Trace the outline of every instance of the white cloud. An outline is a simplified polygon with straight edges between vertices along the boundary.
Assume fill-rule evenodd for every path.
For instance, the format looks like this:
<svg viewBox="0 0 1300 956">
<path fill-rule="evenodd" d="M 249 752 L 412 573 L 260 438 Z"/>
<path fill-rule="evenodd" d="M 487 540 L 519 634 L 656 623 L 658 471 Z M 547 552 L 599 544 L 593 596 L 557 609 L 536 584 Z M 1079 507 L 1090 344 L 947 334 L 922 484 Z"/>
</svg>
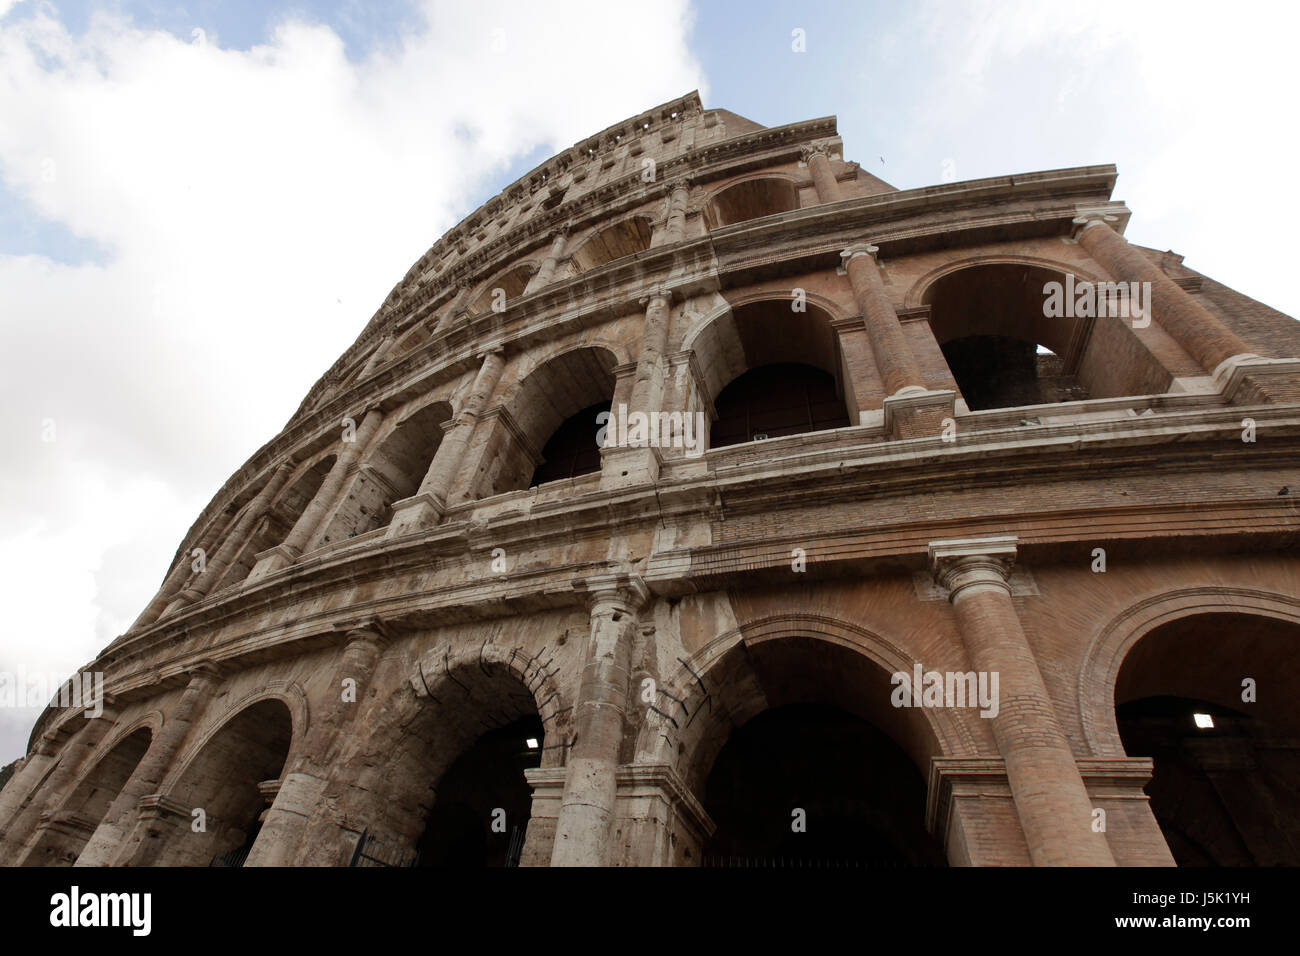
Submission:
<svg viewBox="0 0 1300 956">
<path fill-rule="evenodd" d="M 1282 187 L 1300 144 L 1289 96 L 1295 90 L 1293 40 L 1300 23 L 1300 7 L 1290 4 L 1163 2 L 1099 0 L 1084 4 L 1043 3 L 1038 0 L 993 0 L 959 5 L 932 0 L 913 15 L 908 44 L 883 43 L 878 47 L 886 67 L 923 63 L 921 89 L 899 89 L 898 94 L 919 99 L 906 127 L 887 134 L 912 152 L 926 182 L 898 182 L 899 186 L 929 184 L 942 156 L 956 155 L 959 179 L 1001 175 L 1044 168 L 1114 162 L 1120 171 L 1114 198 L 1126 201 L 1134 213 L 1127 236 L 1137 243 L 1184 253 L 1187 265 L 1289 314 L 1300 315 L 1300 296 L 1289 276 L 1290 224 L 1300 212 L 1300 197 Z"/>
<path fill-rule="evenodd" d="M 0 392 L 7 463 L 0 481 L 0 588 L 10 629 L 0 635 L 0 669 L 72 668 L 87 660 L 126 626 L 150 599 L 185 529 L 233 470 L 280 429 L 313 382 L 352 341 L 398 279 L 436 238 L 469 210 L 467 200 L 540 145 L 551 153 L 629 115 L 704 84 L 686 48 L 688 15 L 681 1 L 648 8 L 596 2 L 558 6 L 523 3 L 429 4 L 427 29 L 359 62 L 348 62 L 340 39 L 328 28 L 287 19 L 263 45 L 241 52 L 134 26 L 115 14 L 95 13 L 85 34 L 71 36 L 48 9 L 0 25 L 0 165 L 6 183 L 42 214 L 113 250 L 108 265 L 63 266 L 35 256 L 0 256 Z M 7 715 L 0 725 L 0 763 L 19 755 L 27 735 Z M 41 441 L 45 420 L 56 423 L 56 442 Z"/>
</svg>

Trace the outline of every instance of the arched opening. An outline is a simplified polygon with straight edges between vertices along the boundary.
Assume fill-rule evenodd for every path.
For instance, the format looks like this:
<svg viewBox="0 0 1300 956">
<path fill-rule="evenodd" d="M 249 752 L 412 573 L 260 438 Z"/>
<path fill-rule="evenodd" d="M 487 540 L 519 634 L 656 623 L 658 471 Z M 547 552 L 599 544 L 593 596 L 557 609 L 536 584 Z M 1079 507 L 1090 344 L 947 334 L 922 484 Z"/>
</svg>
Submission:
<svg viewBox="0 0 1300 956">
<path fill-rule="evenodd" d="M 503 306 L 508 307 L 513 300 L 522 296 L 533 273 L 534 267 L 530 264 L 522 264 L 493 279 L 486 284 L 469 309 L 470 315 L 477 315 L 491 311 L 495 302 L 500 300 Z"/>
<path fill-rule="evenodd" d="M 1300 625 L 1252 614 L 1206 613 L 1177 619 L 1152 630 L 1133 647 L 1122 663 L 1115 686 L 1116 720 L 1127 755 L 1153 758 L 1154 774 L 1146 788 L 1152 810 L 1177 864 L 1185 866 L 1300 865 L 1300 635 Z"/>
<path fill-rule="evenodd" d="M 890 673 L 862 653 L 838 643 L 806 637 L 785 637 L 736 646 L 703 677 L 710 689 L 712 713 L 704 719 L 685 772 L 717 827 L 703 848 L 705 866 L 893 866 L 944 865 L 943 847 L 925 826 L 926 782 L 921 769 L 939 749 L 935 735 L 920 710 L 892 708 Z"/>
<path fill-rule="evenodd" d="M 80 854 L 147 750 L 152 736 L 149 728 L 140 728 L 126 737 L 101 758 L 45 823 L 23 865 L 48 866 L 71 866 Z"/>
<path fill-rule="evenodd" d="M 610 401 L 603 401 L 587 407 L 566 419 L 552 435 L 542 450 L 542 461 L 532 476 L 530 487 L 551 481 L 572 478 L 601 471 L 600 446 L 596 440 L 600 427 L 600 414 L 610 411 Z"/>
<path fill-rule="evenodd" d="M 422 408 L 403 419 L 366 460 L 321 538 L 321 545 L 342 541 L 388 525 L 392 521 L 392 504 L 416 494 L 444 436 L 442 424 L 452 417 L 451 407 L 443 401 Z"/>
<path fill-rule="evenodd" d="M 275 796 L 292 739 L 292 718 L 286 705 L 278 699 L 267 699 L 248 706 L 226 722 L 200 749 L 166 795 L 187 808 L 202 811 L 201 817 L 191 814 L 180 821 L 170 839 L 160 849 L 156 865 L 200 866 L 211 865 L 240 866 L 251 850 L 268 809 Z M 197 819 L 203 819 L 202 831 L 193 829 Z"/>
<path fill-rule="evenodd" d="M 487 732 L 455 760 L 438 782 L 434 804 L 417 848 L 419 865 L 430 867 L 502 867 L 519 865 L 527 823 L 531 812 L 531 790 L 523 771 L 540 766 L 544 728 L 536 714 L 513 720 L 509 725 Z"/>
<path fill-rule="evenodd" d="M 615 356 L 606 349 L 590 347 L 573 350 L 557 356 L 529 374 L 506 407 L 515 429 L 499 424 L 498 444 L 501 451 L 486 467 L 481 494 L 498 494 L 532 487 L 543 482 L 578 476 L 600 470 L 597 413 L 610 410 L 615 386 Z"/>
<path fill-rule="evenodd" d="M 299 474 L 280 494 L 261 521 L 256 524 L 248 542 L 241 548 L 222 577 L 213 588 L 213 592 L 244 581 L 256 563 L 256 555 L 281 543 L 287 538 L 294 525 L 318 492 L 335 461 L 335 455 L 328 455 Z"/>
<path fill-rule="evenodd" d="M 844 400 L 837 394 L 834 377 L 812 366 L 790 363 L 779 363 L 750 370 L 729 384 L 715 399 L 716 418 L 712 425 L 710 445 L 714 447 L 850 426 Z"/>
<path fill-rule="evenodd" d="M 799 209 L 798 191 L 792 183 L 782 178 L 767 177 L 742 181 L 724 189 L 714 196 L 709 203 L 709 216 L 713 229 L 741 222 Z"/>
<path fill-rule="evenodd" d="M 710 430 L 710 447 L 850 426 L 851 422 L 843 394 L 842 375 L 829 313 L 808 302 L 803 312 L 795 312 L 786 298 L 746 303 L 708 323 L 691 342 L 718 415 Z"/>
<path fill-rule="evenodd" d="M 1109 396 L 1104 386 L 1094 394 L 1098 381 L 1088 381 L 1083 362 L 1094 326 L 1095 317 L 1046 317 L 1046 284 L 1065 281 L 1064 274 L 1043 267 L 1015 264 L 988 264 L 958 270 L 938 279 L 926 292 L 924 300 L 931 308 L 931 327 L 964 400 L 972 410 L 1037 405 Z"/>
<path fill-rule="evenodd" d="M 924 828 L 925 781 L 896 743 L 865 720 L 826 705 L 788 704 L 762 713 L 735 732 L 721 751 L 706 784 L 703 803 L 717 827 L 705 849 L 705 865 L 852 866 L 940 865 L 943 861 L 941 849 Z"/>
<path fill-rule="evenodd" d="M 490 658 L 448 668 L 446 655 L 434 655 L 420 665 L 421 680 L 429 686 L 428 697 L 410 696 L 394 711 L 394 719 L 363 744 L 349 772 L 358 778 L 357 817 L 366 834 L 353 853 L 354 866 L 516 866 L 527 839 L 532 806 L 531 789 L 525 776 L 526 769 L 560 762 L 563 748 L 547 746 L 547 737 L 554 727 L 542 722 L 532 693 L 510 670 Z"/>
<path fill-rule="evenodd" d="M 572 274 L 579 274 L 613 261 L 644 251 L 650 247 L 651 229 L 649 218 L 634 216 L 600 230 L 584 242 L 570 257 Z"/>
</svg>

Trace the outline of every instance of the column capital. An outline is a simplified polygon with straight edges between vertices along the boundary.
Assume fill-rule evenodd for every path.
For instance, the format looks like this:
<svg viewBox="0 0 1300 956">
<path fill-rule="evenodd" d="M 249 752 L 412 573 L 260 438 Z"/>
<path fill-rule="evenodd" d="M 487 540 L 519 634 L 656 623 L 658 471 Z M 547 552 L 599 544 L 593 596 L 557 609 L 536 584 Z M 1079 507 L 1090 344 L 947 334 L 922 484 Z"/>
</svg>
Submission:
<svg viewBox="0 0 1300 956">
<path fill-rule="evenodd" d="M 862 242 L 850 246 L 844 249 L 840 254 L 842 261 L 842 267 L 846 269 L 850 261 L 859 256 L 869 256 L 875 263 L 879 247 L 868 242 Z"/>
<path fill-rule="evenodd" d="M 1128 218 L 1128 210 L 1120 203 L 1100 206 L 1075 205 L 1075 216 L 1072 220 L 1072 238 L 1077 238 L 1082 231 L 1096 225 L 1109 225 L 1118 234 L 1122 234 Z"/>
<path fill-rule="evenodd" d="M 371 643 L 377 646 L 384 646 L 391 638 L 391 629 L 382 619 L 376 616 L 370 616 L 359 620 L 355 620 L 334 625 L 334 630 L 343 634 L 348 646 L 357 643 Z"/>
<path fill-rule="evenodd" d="M 635 613 L 648 601 L 650 592 L 640 575 L 621 572 L 612 572 L 575 579 L 572 583 L 574 591 L 585 594 L 588 600 L 589 609 L 593 612 L 601 605 L 611 606 L 616 610 L 623 610 L 629 613 Z"/>
<path fill-rule="evenodd" d="M 1017 539 L 1013 536 L 946 540 L 931 542 L 927 548 L 932 572 L 940 585 L 948 590 L 950 600 L 955 601 L 959 594 L 973 588 L 984 590 L 992 587 L 1011 594 L 1009 575 L 1017 555 Z"/>
<path fill-rule="evenodd" d="M 645 291 L 643 295 L 638 298 L 638 302 L 643 308 L 649 306 L 653 299 L 660 298 L 664 300 L 665 304 L 671 304 L 674 296 L 674 290 L 670 288 L 662 286 L 658 286 Z"/>
<path fill-rule="evenodd" d="M 224 671 L 221 665 L 210 659 L 205 659 L 198 662 L 186 670 L 190 685 L 206 682 L 218 682 L 224 675 Z"/>
<path fill-rule="evenodd" d="M 815 142 L 805 143 L 800 145 L 800 150 L 801 162 L 805 163 L 810 162 L 813 157 L 820 155 L 829 160 L 831 158 L 832 144 L 826 141 L 813 141 Z"/>
</svg>

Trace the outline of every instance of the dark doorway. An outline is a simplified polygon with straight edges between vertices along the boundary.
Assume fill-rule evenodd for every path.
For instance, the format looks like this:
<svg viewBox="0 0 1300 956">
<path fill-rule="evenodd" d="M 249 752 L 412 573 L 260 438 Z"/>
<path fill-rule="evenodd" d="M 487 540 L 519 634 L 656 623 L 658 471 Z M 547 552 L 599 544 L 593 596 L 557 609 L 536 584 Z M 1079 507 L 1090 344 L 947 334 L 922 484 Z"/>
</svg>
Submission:
<svg viewBox="0 0 1300 956">
<path fill-rule="evenodd" d="M 706 866 L 884 866 L 944 865 L 942 849 L 924 828 L 925 788 L 923 778 L 899 746 L 868 722 L 829 705 L 790 704 L 767 710 L 734 732 L 720 753 L 706 782 L 704 806 L 718 826 L 705 849 Z M 794 832 L 796 809 L 805 812 L 806 832 Z"/>
<path fill-rule="evenodd" d="M 540 766 L 544 732 L 541 720 L 535 715 L 515 720 L 507 726 L 488 731 L 450 766 L 437 785 L 435 801 L 418 848 L 420 866 L 477 868 L 516 866 L 531 810 L 531 790 L 523 771 Z"/>
<path fill-rule="evenodd" d="M 1146 787 L 1152 810 L 1178 866 L 1300 865 L 1300 751 L 1258 719 L 1206 701 L 1165 695 L 1136 700 L 1117 706 L 1116 717 L 1127 754 L 1154 758 L 1154 776 Z M 1198 715 L 1212 726 L 1197 726 Z"/>
<path fill-rule="evenodd" d="M 742 374 L 721 391 L 714 402 L 718 417 L 712 425 L 710 446 L 715 448 L 767 438 L 772 438 L 849 426 L 850 422 L 843 399 L 837 395 L 834 378 L 820 369 L 802 364 L 782 363 L 762 366 Z"/>
<path fill-rule="evenodd" d="M 1050 351 L 1040 351 L 1036 343 L 995 335 L 975 335 L 946 342 L 941 349 L 963 397 L 972 411 L 1085 400 L 1090 397 L 1077 376 L 1066 373 L 1061 359 Z"/>
<path fill-rule="evenodd" d="M 601 465 L 600 447 L 597 443 L 597 434 L 600 428 L 597 418 L 600 413 L 610 411 L 610 401 L 605 401 L 588 407 L 565 420 L 547 442 L 542 452 L 543 463 L 536 469 L 529 487 L 556 480 L 571 478 L 600 471 Z"/>
</svg>

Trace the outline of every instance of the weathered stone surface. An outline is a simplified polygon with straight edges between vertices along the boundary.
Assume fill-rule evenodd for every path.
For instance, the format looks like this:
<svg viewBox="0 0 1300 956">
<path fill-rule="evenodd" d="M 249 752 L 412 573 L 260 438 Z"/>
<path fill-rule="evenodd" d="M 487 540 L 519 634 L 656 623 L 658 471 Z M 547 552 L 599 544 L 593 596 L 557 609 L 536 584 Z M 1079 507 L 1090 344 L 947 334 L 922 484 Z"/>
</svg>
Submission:
<svg viewBox="0 0 1300 956">
<path fill-rule="evenodd" d="M 553 158 L 466 218 L 417 262 L 283 430 L 232 477 L 188 533 L 159 592 L 133 627 L 95 658 L 114 704 L 99 719 L 52 707 L 37 722 L 30 754 L 0 794 L 4 860 L 29 864 L 401 865 L 414 857 L 464 862 L 463 837 L 482 833 L 481 861 L 544 865 L 693 865 L 761 853 L 740 832 L 744 820 L 779 814 L 777 855 L 806 853 L 790 815 L 808 814 L 808 842 L 857 824 L 898 859 L 967 865 L 1166 864 L 1192 851 L 1163 834 L 1143 788 L 1159 793 L 1165 758 L 1126 751 L 1116 707 L 1166 696 L 1207 702 L 1258 722 L 1232 745 L 1194 749 L 1208 786 L 1246 822 L 1240 847 L 1217 831 L 1196 836 L 1215 860 L 1300 852 L 1295 816 L 1271 851 L 1250 821 L 1252 795 L 1295 770 L 1300 672 L 1283 649 L 1300 634 L 1296 437 L 1300 434 L 1300 335 L 1293 321 L 1187 270 L 1180 258 L 1129 245 L 1109 165 L 897 191 L 844 160 L 833 118 L 765 129 L 689 95 L 604 131 Z M 882 764 L 901 754 L 904 808 L 847 788 L 783 805 L 797 749 L 724 761 L 765 781 L 740 802 L 712 774 L 739 728 L 804 707 L 834 708 Z M 796 363 L 830 385 L 849 427 L 809 430 L 822 412 L 757 390 L 728 393 L 743 441 L 707 448 L 720 394 L 758 366 Z M 1149 325 L 1114 316 L 1046 317 L 1042 283 L 1065 278 L 1154 283 Z M 963 392 L 1013 369 L 949 368 L 944 348 L 977 336 L 1047 346 L 1055 356 L 1013 363 L 1024 379 L 979 395 L 1036 395 L 1050 404 L 972 409 Z M 895 706 L 891 676 L 999 670 L 1003 709 Z M 596 448 L 596 424 L 573 416 L 606 403 L 615 412 L 677 414 L 655 442 Z M 1242 677 L 1276 680 L 1255 709 L 1238 698 Z M 704 445 L 692 449 L 682 428 L 699 415 Z M 214 556 L 200 572 L 189 565 L 194 547 Z M 929 835 L 911 848 L 890 844 L 915 830 Z M 533 485 L 542 462 L 563 477 Z M 844 855 L 873 852 L 844 836 Z"/>
</svg>

